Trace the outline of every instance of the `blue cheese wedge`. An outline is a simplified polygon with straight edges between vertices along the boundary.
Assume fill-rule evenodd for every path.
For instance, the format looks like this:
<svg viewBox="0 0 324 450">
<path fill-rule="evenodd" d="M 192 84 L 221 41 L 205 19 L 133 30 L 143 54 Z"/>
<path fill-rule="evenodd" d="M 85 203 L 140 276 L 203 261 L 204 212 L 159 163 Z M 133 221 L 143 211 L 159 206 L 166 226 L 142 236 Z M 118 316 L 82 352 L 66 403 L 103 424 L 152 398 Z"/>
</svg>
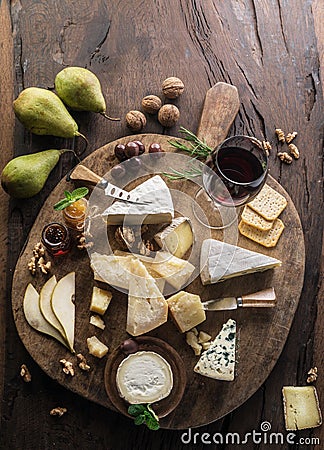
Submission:
<svg viewBox="0 0 324 450">
<path fill-rule="evenodd" d="M 223 326 L 221 331 L 211 343 L 208 349 L 203 352 L 198 362 L 194 368 L 194 371 L 204 376 L 220 380 L 229 381 L 233 381 L 235 376 L 235 360 L 236 338 L 236 321 L 230 318 Z"/>
<path fill-rule="evenodd" d="M 116 225 L 117 224 L 122 224 L 125 218 L 126 224 L 155 224 L 170 223 L 174 217 L 174 207 L 170 191 L 166 184 L 160 176 L 156 175 L 142 183 L 131 191 L 131 193 L 137 195 L 140 200 L 144 202 L 149 202 L 146 204 L 131 204 L 121 201 L 116 201 L 104 211 L 102 215 L 108 224 Z"/>
<path fill-rule="evenodd" d="M 155 235 L 154 238 L 158 245 L 164 250 L 166 250 L 178 258 L 182 258 L 192 245 L 194 240 L 191 224 L 189 219 L 185 217 L 178 217 L 172 220 L 171 224 Z"/>
<path fill-rule="evenodd" d="M 116 383 L 119 395 L 131 404 L 142 404 L 153 403 L 161 400 L 169 395 L 173 386 L 173 375 L 172 370 L 169 364 L 162 356 L 155 352 L 149 351 L 140 351 L 130 355 L 121 362 L 117 370 L 116 379 Z"/>
<path fill-rule="evenodd" d="M 204 285 L 220 282 L 231 278 L 251 273 L 263 271 L 274 268 L 282 264 L 280 260 L 227 243 L 212 239 L 206 239 L 202 244 L 200 264 L 201 272 L 200 274 L 202 283 Z"/>
</svg>

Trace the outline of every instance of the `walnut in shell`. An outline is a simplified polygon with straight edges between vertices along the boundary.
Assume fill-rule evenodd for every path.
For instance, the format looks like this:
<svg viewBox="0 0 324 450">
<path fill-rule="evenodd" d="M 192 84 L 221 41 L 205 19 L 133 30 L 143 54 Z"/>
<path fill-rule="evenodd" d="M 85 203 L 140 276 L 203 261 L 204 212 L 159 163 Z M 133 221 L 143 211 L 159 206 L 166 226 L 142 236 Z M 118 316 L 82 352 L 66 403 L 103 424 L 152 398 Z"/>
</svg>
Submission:
<svg viewBox="0 0 324 450">
<path fill-rule="evenodd" d="M 140 111 L 134 110 L 132 110 L 127 113 L 125 118 L 128 128 L 135 132 L 141 131 L 142 129 L 146 124 L 146 118 L 144 114 Z"/>
<path fill-rule="evenodd" d="M 180 111 L 179 110 L 175 105 L 171 104 L 164 104 L 160 109 L 158 113 L 158 120 L 163 127 L 169 128 L 175 125 L 179 119 L 180 115 Z"/>
<path fill-rule="evenodd" d="M 182 93 L 184 89 L 184 84 L 179 78 L 175 77 L 169 77 L 163 81 L 162 85 L 162 89 L 163 93 L 166 97 L 170 99 L 174 99 L 180 96 Z"/>
<path fill-rule="evenodd" d="M 150 114 L 154 114 L 158 112 L 162 105 L 162 101 L 158 96 L 154 95 L 146 95 L 142 100 L 141 104 L 144 111 Z"/>
</svg>

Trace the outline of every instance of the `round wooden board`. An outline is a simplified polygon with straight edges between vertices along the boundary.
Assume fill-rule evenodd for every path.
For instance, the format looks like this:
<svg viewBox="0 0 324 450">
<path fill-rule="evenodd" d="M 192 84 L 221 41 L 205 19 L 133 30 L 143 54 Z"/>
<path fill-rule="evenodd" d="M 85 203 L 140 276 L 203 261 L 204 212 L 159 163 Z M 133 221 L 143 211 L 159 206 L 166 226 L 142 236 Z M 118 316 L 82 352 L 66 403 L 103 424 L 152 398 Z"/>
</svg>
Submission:
<svg viewBox="0 0 324 450">
<path fill-rule="evenodd" d="M 248 275 L 217 284 L 203 287 L 198 276 L 186 289 L 191 292 L 199 294 L 203 300 L 225 296 L 246 294 L 271 286 L 275 288 L 278 302 L 275 308 L 261 308 L 207 313 L 207 320 L 197 328 L 214 336 L 220 331 L 222 324 L 230 318 L 237 320 L 238 342 L 236 376 L 234 382 L 223 382 L 207 378 L 193 372 L 197 358 L 185 341 L 185 336 L 179 333 L 171 320 L 157 329 L 148 334 L 166 341 L 177 350 L 186 365 L 187 383 L 183 397 L 177 408 L 160 422 L 163 428 L 181 429 L 203 425 L 216 420 L 227 414 L 247 400 L 262 384 L 269 375 L 281 352 L 289 332 L 302 290 L 305 258 L 303 232 L 297 212 L 290 197 L 276 181 L 269 176 L 268 183 L 287 198 L 288 204 L 281 217 L 286 227 L 276 247 L 272 249 L 267 249 L 239 235 L 237 244 L 242 247 L 280 259 L 283 263 L 281 267 L 261 273 Z M 127 336 L 126 328 L 127 295 L 113 289 L 113 299 L 105 316 L 106 327 L 103 331 L 89 324 L 89 306 L 94 282 L 87 252 L 76 249 L 64 257 L 53 260 L 52 274 L 59 278 L 71 271 L 76 271 L 76 297 L 75 350 L 85 355 L 91 367 L 91 372 L 82 372 L 77 366 L 76 357 L 54 340 L 33 330 L 25 320 L 23 309 L 24 292 L 28 283 L 32 282 L 38 291 L 48 277 L 38 272 L 33 278 L 27 268 L 34 246 L 40 239 L 41 230 L 45 224 L 55 220 L 61 220 L 61 212 L 53 212 L 53 206 L 62 196 L 64 190 L 71 190 L 72 184 L 63 179 L 49 196 L 36 220 L 16 267 L 13 279 L 12 296 L 13 315 L 19 335 L 29 353 L 43 370 L 52 378 L 75 393 L 106 407 L 115 410 L 106 393 L 104 383 L 104 369 L 108 356 L 100 360 L 88 354 L 86 339 L 94 334 L 114 351 Z M 82 163 L 102 177 L 116 162 L 113 151 L 116 143 L 139 139 L 147 146 L 153 142 L 159 142 L 167 152 L 173 152 L 168 136 L 144 134 L 125 137 L 101 147 L 85 159 Z M 192 196 L 196 188 L 191 181 L 173 182 L 166 180 L 170 188 L 178 189 Z M 59 362 L 63 357 L 75 364 L 75 377 L 65 375 Z M 209 236 L 194 226 L 195 231 L 201 240 Z M 222 240 L 222 233 L 214 231 L 211 236 Z"/>
</svg>

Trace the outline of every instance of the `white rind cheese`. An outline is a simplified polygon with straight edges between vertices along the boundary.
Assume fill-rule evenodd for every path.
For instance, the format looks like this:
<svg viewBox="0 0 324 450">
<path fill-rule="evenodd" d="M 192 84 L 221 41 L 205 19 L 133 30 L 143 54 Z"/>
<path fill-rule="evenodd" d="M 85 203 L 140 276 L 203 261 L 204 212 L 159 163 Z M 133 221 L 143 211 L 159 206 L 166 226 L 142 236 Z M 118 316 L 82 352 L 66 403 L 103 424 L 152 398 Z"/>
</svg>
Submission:
<svg viewBox="0 0 324 450">
<path fill-rule="evenodd" d="M 171 224 L 161 231 L 154 236 L 154 238 L 157 243 L 162 249 L 167 251 L 179 258 L 182 258 L 192 245 L 194 240 L 192 228 L 189 219 L 185 217 L 179 217 L 172 220 Z"/>
<path fill-rule="evenodd" d="M 235 360 L 236 338 L 236 321 L 230 318 L 223 326 L 221 331 L 211 343 L 208 349 L 203 352 L 198 362 L 194 368 L 194 371 L 202 375 L 219 380 L 229 381 L 233 381 L 235 376 Z"/>
<path fill-rule="evenodd" d="M 126 224 L 155 224 L 170 223 L 174 216 L 174 210 L 172 198 L 169 189 L 166 184 L 160 176 L 156 175 L 142 183 L 131 191 L 131 193 L 137 195 L 141 202 L 151 202 L 146 204 L 129 204 L 125 202 L 117 200 L 102 213 L 107 223 L 115 225 L 123 223 L 126 217 Z"/>
<path fill-rule="evenodd" d="M 281 265 L 281 261 L 274 258 L 220 241 L 212 239 L 207 239 L 202 244 L 200 265 L 201 271 L 201 280 L 203 285 L 219 282 L 223 281 L 227 279 L 247 274 L 274 268 Z"/>
<path fill-rule="evenodd" d="M 127 322 L 126 331 L 133 336 L 141 335 L 154 329 L 166 322 L 168 315 L 168 306 L 163 295 L 158 288 L 154 280 L 149 274 L 147 270 L 141 261 L 134 259 L 132 262 L 132 272 L 134 275 L 130 281 L 129 288 Z"/>
<path fill-rule="evenodd" d="M 151 351 L 140 351 L 130 355 L 121 362 L 117 370 L 116 378 L 116 382 L 119 394 L 123 398 L 130 404 L 142 404 L 153 403 L 161 400 L 169 395 L 173 386 L 173 375 L 172 370 L 168 362 L 160 355 Z"/>
</svg>

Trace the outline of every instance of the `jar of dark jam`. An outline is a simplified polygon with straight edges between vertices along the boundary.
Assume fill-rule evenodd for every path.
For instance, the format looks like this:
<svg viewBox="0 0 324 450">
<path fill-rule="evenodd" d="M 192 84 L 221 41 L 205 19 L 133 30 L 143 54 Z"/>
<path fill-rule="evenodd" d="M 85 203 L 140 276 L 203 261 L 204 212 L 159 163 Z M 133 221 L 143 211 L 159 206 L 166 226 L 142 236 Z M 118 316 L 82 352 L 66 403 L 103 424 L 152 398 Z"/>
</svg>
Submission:
<svg viewBox="0 0 324 450">
<path fill-rule="evenodd" d="M 60 256 L 68 253 L 71 247 L 71 239 L 70 234 L 66 226 L 60 223 L 50 223 L 43 228 L 41 239 L 43 244 L 48 251 L 50 253 L 54 256 Z"/>
</svg>

